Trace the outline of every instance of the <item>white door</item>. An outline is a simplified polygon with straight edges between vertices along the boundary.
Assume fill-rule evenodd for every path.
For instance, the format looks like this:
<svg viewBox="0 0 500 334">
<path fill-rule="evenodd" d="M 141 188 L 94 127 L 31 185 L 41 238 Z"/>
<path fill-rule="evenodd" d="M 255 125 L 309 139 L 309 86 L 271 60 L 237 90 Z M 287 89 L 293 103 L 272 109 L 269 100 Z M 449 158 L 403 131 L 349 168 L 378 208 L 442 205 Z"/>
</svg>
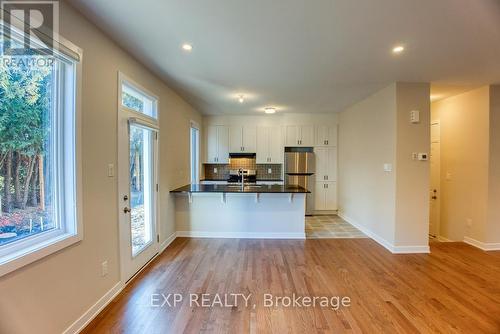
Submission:
<svg viewBox="0 0 500 334">
<path fill-rule="evenodd" d="M 243 128 L 240 126 L 231 126 L 229 129 L 229 151 L 232 153 L 236 153 L 244 151 L 243 146 Z"/>
<path fill-rule="evenodd" d="M 221 163 L 225 164 L 229 162 L 229 127 L 225 126 L 218 126 L 217 129 L 217 163 Z"/>
<path fill-rule="evenodd" d="M 158 135 L 157 120 L 128 108 L 121 106 L 118 112 L 118 192 L 120 259 L 122 280 L 126 282 L 157 254 L 158 250 L 157 219 L 158 198 L 157 185 L 158 157 Z M 150 99 L 156 107 L 157 100 L 145 95 L 144 100 Z M 136 99 L 143 98 L 139 94 Z"/>
<path fill-rule="evenodd" d="M 430 167 L 431 171 L 430 190 L 430 214 L 429 233 L 431 236 L 438 237 L 440 228 L 440 153 L 440 123 L 436 121 L 431 124 L 431 144 Z"/>
<path fill-rule="evenodd" d="M 270 153 L 269 127 L 258 127 L 257 130 L 257 139 L 256 159 L 256 163 L 261 164 L 269 163 Z"/>
<path fill-rule="evenodd" d="M 300 146 L 314 146 L 314 126 L 310 125 L 303 125 L 305 126 L 301 126 L 300 137 Z"/>
<path fill-rule="evenodd" d="M 328 148 L 322 147 L 318 147 L 313 151 L 315 151 L 316 163 L 316 179 L 319 181 L 325 181 L 327 180 L 328 170 Z"/>
<path fill-rule="evenodd" d="M 245 126 L 243 127 L 242 140 L 242 144 L 243 152 L 254 153 L 256 153 L 256 142 L 257 138 L 256 131 L 256 127 L 254 126 Z"/>
<path fill-rule="evenodd" d="M 281 127 L 276 126 L 268 128 L 269 132 L 269 157 L 270 163 L 279 164 L 284 162 L 284 150 L 282 142 L 282 134 Z"/>
<path fill-rule="evenodd" d="M 329 181 L 336 181 L 337 177 L 337 148 L 335 147 L 331 147 L 327 148 L 327 160 L 328 158 L 327 167 L 327 176 L 326 180 Z"/>
<path fill-rule="evenodd" d="M 328 135 L 328 126 L 318 126 L 316 130 L 316 143 L 314 143 L 318 146 L 325 146 L 327 145 Z"/>
<path fill-rule="evenodd" d="M 337 125 L 333 125 L 335 126 L 330 126 L 328 129 L 327 145 L 330 146 L 337 146 L 337 140 L 338 134 Z"/>
<path fill-rule="evenodd" d="M 326 203 L 325 199 L 326 183 L 324 182 L 316 182 L 316 186 L 314 194 L 314 200 L 315 210 L 322 211 L 322 210 L 326 210 Z"/>
<path fill-rule="evenodd" d="M 286 126 L 285 133 L 285 145 L 288 146 L 295 146 L 299 145 L 299 127 L 297 126 Z"/>
<path fill-rule="evenodd" d="M 328 210 L 337 210 L 337 191 L 336 182 L 328 182 L 326 183 L 325 196 L 325 209 Z"/>
<path fill-rule="evenodd" d="M 218 146 L 217 141 L 217 126 L 207 126 L 206 129 L 206 136 L 205 134 L 206 142 L 206 162 L 209 163 L 217 163 L 217 158 L 218 154 L 217 149 Z"/>
</svg>

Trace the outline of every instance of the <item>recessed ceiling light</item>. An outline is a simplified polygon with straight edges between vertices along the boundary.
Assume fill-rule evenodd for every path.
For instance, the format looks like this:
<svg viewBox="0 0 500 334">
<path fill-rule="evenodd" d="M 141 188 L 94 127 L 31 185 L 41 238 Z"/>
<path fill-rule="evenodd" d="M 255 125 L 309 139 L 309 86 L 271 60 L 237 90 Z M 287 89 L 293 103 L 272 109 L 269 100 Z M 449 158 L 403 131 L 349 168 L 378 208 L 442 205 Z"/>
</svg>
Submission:
<svg viewBox="0 0 500 334">
<path fill-rule="evenodd" d="M 239 95 L 238 101 L 240 102 L 238 103 L 243 103 L 244 101 L 244 95 L 242 94 L 243 95 Z"/>
<path fill-rule="evenodd" d="M 399 46 L 395 46 L 392 50 L 393 53 L 397 54 L 402 53 L 405 49 L 405 47 L 401 45 L 397 45 Z"/>
<path fill-rule="evenodd" d="M 276 113 L 276 109 L 271 107 L 268 107 L 264 109 L 265 113 L 268 114 L 272 114 Z"/>
<path fill-rule="evenodd" d="M 192 51 L 193 47 L 191 44 L 186 43 L 182 45 L 182 49 L 185 51 L 189 51 L 188 52 Z"/>
</svg>

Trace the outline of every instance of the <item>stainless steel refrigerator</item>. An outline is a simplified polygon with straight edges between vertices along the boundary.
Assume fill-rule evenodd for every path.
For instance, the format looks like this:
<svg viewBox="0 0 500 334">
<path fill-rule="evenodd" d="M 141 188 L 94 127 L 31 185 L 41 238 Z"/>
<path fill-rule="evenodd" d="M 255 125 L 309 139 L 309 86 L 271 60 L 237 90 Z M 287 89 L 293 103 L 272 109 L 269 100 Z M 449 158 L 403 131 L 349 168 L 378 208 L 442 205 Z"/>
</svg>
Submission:
<svg viewBox="0 0 500 334">
<path fill-rule="evenodd" d="M 312 147 L 285 147 L 285 184 L 289 186 L 301 186 L 312 192 L 306 195 L 306 215 L 311 215 L 314 211 L 314 196 L 315 174 L 315 159 L 314 152 Z"/>
</svg>

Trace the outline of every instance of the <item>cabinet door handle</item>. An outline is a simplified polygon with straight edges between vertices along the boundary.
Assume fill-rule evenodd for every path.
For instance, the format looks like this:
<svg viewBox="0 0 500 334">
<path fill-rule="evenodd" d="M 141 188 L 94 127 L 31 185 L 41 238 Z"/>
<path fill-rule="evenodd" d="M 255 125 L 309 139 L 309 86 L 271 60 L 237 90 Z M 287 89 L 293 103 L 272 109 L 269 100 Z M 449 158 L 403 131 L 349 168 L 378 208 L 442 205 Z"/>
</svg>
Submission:
<svg viewBox="0 0 500 334">
<path fill-rule="evenodd" d="M 326 180 L 328 180 L 328 175 L 325 175 Z"/>
<path fill-rule="evenodd" d="M 326 188 L 328 189 L 328 184 L 326 184 Z"/>
<path fill-rule="evenodd" d="M 325 139 L 324 144 L 327 145 L 327 141 Z"/>
<path fill-rule="evenodd" d="M 329 141 L 327 139 L 326 141 L 326 145 L 329 145 Z"/>
</svg>

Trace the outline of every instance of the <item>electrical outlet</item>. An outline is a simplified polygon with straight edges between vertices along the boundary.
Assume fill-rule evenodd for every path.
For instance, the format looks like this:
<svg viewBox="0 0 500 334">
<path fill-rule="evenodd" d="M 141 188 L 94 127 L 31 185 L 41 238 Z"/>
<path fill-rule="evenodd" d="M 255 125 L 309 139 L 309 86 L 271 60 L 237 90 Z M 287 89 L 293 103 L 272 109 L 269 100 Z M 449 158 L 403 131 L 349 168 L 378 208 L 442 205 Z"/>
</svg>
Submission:
<svg viewBox="0 0 500 334">
<path fill-rule="evenodd" d="M 270 167 L 268 170 L 268 174 L 272 174 L 272 170 Z"/>
<path fill-rule="evenodd" d="M 451 181 L 453 176 L 451 172 L 447 172 L 446 175 L 446 179 L 447 181 Z"/>
<path fill-rule="evenodd" d="M 466 224 L 467 228 L 471 228 L 472 226 L 472 219 L 468 218 L 467 220 L 466 218 Z"/>
<path fill-rule="evenodd" d="M 213 171 L 214 174 L 217 174 L 218 173 L 218 169 L 216 168 L 214 168 Z"/>
<path fill-rule="evenodd" d="M 108 264 L 107 260 L 103 262 L 102 261 L 101 268 L 101 275 L 102 277 L 107 276 L 108 272 Z"/>
</svg>

